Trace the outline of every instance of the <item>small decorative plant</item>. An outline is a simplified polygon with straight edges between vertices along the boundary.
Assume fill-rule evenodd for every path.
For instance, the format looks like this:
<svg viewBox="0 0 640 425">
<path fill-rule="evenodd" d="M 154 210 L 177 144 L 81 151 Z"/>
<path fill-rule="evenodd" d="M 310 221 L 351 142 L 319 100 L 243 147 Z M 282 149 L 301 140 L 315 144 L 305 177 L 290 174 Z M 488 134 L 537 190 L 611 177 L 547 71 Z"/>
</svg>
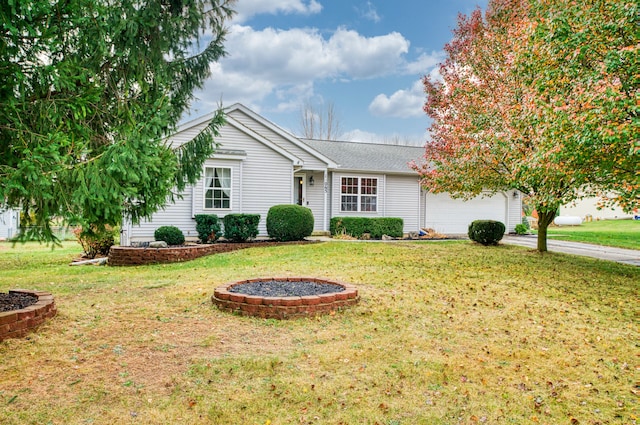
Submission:
<svg viewBox="0 0 640 425">
<path fill-rule="evenodd" d="M 517 224 L 515 227 L 515 233 L 519 235 L 524 235 L 529 234 L 529 229 L 526 225 L 521 223 L 522 224 Z"/>
</svg>

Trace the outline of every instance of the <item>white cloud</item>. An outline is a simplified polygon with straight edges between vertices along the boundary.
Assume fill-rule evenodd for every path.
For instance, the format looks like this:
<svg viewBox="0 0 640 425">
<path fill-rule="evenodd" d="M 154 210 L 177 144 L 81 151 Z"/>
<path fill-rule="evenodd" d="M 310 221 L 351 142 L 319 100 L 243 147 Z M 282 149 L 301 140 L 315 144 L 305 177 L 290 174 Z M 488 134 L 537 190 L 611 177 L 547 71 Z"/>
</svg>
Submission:
<svg viewBox="0 0 640 425">
<path fill-rule="evenodd" d="M 356 78 L 370 78 L 389 74 L 396 71 L 403 62 L 403 56 L 408 52 L 409 42 L 399 33 L 393 32 L 386 35 L 367 38 L 352 30 L 338 29 L 328 42 L 327 49 L 340 61 L 340 69 L 343 73 Z"/>
<path fill-rule="evenodd" d="M 358 129 L 354 129 L 343 134 L 340 138 L 341 140 L 348 141 L 364 143 L 383 143 L 383 136 L 373 133 L 365 131 Z"/>
<path fill-rule="evenodd" d="M 298 14 L 309 15 L 318 13 L 322 10 L 322 6 L 318 1 L 314 0 L 305 1 L 301 0 L 241 0 L 236 3 L 234 8 L 237 13 L 232 21 L 237 23 L 241 23 L 246 21 L 252 17 L 259 14 L 277 14 L 281 13 L 288 14 Z"/>
<path fill-rule="evenodd" d="M 300 29 L 281 30 L 270 28 L 255 30 L 249 26 L 232 25 L 224 46 L 229 54 L 211 67 L 212 75 L 205 85 L 204 90 L 197 94 L 201 101 L 217 103 L 221 94 L 225 104 L 238 101 L 249 105 L 260 102 L 270 95 L 276 95 L 281 103 L 281 110 L 290 109 L 302 99 L 312 96 L 314 83 L 325 79 L 347 80 L 371 78 L 398 72 L 405 66 L 404 55 L 408 52 L 409 42 L 400 34 L 395 32 L 377 37 L 365 37 L 355 31 L 339 28 L 327 38 L 316 29 Z"/>
<path fill-rule="evenodd" d="M 422 108 L 426 99 L 424 94 L 422 82 L 418 79 L 409 90 L 398 90 L 390 96 L 384 94 L 380 94 L 373 99 L 369 106 L 369 111 L 376 116 L 397 117 L 402 118 L 413 117 L 417 117 L 424 114 Z"/>
<path fill-rule="evenodd" d="M 431 68 L 435 67 L 445 59 L 445 53 L 442 51 L 433 51 L 429 54 L 423 53 L 413 62 L 408 63 L 406 67 L 406 73 L 411 74 L 426 75 Z"/>
<path fill-rule="evenodd" d="M 374 22 L 375 23 L 381 22 L 381 18 L 377 12 L 376 8 L 373 5 L 369 0 L 366 4 L 366 8 L 357 11 L 362 15 L 360 16 L 364 17 L 364 18 Z"/>
</svg>

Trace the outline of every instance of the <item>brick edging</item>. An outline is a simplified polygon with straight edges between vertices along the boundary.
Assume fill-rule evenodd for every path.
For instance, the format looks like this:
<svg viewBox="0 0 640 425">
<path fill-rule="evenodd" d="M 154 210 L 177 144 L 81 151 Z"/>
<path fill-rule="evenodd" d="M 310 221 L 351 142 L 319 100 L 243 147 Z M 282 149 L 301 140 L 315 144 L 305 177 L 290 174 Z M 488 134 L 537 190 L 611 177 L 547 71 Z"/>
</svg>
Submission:
<svg viewBox="0 0 640 425">
<path fill-rule="evenodd" d="M 158 248 L 118 246 L 111 246 L 107 263 L 112 266 L 123 266 L 153 264 L 190 261 L 203 256 L 255 247 L 266 247 L 282 245 L 291 245 L 317 243 L 317 241 L 269 242 L 227 243 L 219 243 L 195 245 L 179 246 L 164 248 Z"/>
<path fill-rule="evenodd" d="M 251 279 L 235 282 L 216 288 L 211 300 L 221 310 L 235 313 L 245 316 L 254 316 L 262 318 L 285 319 L 315 316 L 325 314 L 344 309 L 355 304 L 359 301 L 358 291 L 356 287 L 349 284 L 322 279 L 298 277 L 287 277 L 283 278 L 265 278 Z M 309 281 L 324 284 L 331 284 L 344 287 L 344 291 L 310 296 L 280 297 L 262 297 L 230 292 L 229 290 L 234 286 L 246 283 L 268 281 Z"/>
<path fill-rule="evenodd" d="M 0 341 L 10 338 L 22 337 L 39 326 L 48 318 L 54 317 L 57 312 L 53 295 L 48 292 L 43 291 L 19 289 L 9 290 L 9 293 L 19 293 L 34 296 L 38 299 L 36 303 L 22 309 L 4 312 L 0 312 Z"/>
</svg>

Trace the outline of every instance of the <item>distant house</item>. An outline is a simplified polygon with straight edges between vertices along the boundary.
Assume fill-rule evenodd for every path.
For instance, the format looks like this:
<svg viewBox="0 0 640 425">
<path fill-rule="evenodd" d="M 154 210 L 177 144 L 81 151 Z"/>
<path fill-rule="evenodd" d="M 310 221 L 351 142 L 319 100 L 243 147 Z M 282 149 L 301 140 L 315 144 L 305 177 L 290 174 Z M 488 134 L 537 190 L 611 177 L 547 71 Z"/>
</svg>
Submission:
<svg viewBox="0 0 640 425">
<path fill-rule="evenodd" d="M 468 224 L 475 219 L 493 219 L 502 221 L 511 232 L 521 220 L 521 199 L 515 191 L 499 193 L 489 197 L 480 197 L 466 202 L 455 200 L 444 194 L 431 194 L 421 189 L 417 173 L 408 166 L 409 161 L 421 159 L 425 149 L 421 147 L 299 139 L 242 105 L 237 103 L 226 110 L 226 122 L 216 140 L 220 145 L 212 157 L 205 162 L 202 179 L 182 193 L 182 198 L 139 224 L 123 223 L 121 245 L 128 245 L 133 242 L 152 240 L 155 229 L 164 225 L 178 226 L 189 240 L 197 237 L 194 216 L 198 214 L 215 214 L 221 217 L 230 213 L 256 213 L 261 215 L 260 236 L 266 236 L 266 218 L 269 208 L 274 205 L 296 203 L 310 208 L 315 218 L 315 231 L 329 231 L 330 218 L 342 216 L 399 217 L 404 219 L 404 232 L 417 231 L 421 228 L 432 228 L 441 233 L 450 234 L 466 233 Z M 179 145 L 192 139 L 208 124 L 213 114 L 183 124 L 169 140 L 174 145 Z"/>
<path fill-rule="evenodd" d="M 626 213 L 619 207 L 615 208 L 609 207 L 598 209 L 598 198 L 591 197 L 579 200 L 567 205 L 561 206 L 559 210 L 559 215 L 564 216 L 577 216 L 585 220 L 627 219 L 635 216 L 631 213 Z"/>
<path fill-rule="evenodd" d="M 19 230 L 20 222 L 20 211 L 13 209 L 2 209 L 0 206 L 0 240 L 6 240 L 10 239 L 14 237 L 18 234 Z"/>
</svg>

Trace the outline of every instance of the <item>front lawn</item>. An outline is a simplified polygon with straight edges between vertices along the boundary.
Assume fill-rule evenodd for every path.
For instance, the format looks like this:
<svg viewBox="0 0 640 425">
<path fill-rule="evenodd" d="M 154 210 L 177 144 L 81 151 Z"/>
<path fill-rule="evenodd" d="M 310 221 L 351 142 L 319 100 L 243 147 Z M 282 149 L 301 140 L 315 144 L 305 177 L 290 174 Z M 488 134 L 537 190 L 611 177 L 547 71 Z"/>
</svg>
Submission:
<svg viewBox="0 0 640 425">
<path fill-rule="evenodd" d="M 44 289 L 54 293 L 60 314 L 27 338 L 0 342 L 0 415 L 2 424 L 468 424 L 631 424 L 637 422 L 637 308 L 640 268 L 556 253 L 541 254 L 516 246 L 483 247 L 467 241 L 378 243 L 342 242 L 250 249 L 203 258 L 187 263 L 123 268 L 67 265 L 81 250 L 71 242 L 54 251 L 34 244 L 14 248 L 0 243 L 0 292 L 13 288 Z M 233 280 L 275 276 L 315 276 L 357 284 L 362 298 L 360 304 L 344 312 L 313 319 L 282 321 L 238 317 L 218 311 L 209 301 L 215 287 Z"/>
<path fill-rule="evenodd" d="M 624 219 L 626 220 L 606 220 L 590 222 L 586 222 L 579 226 L 568 226 L 550 227 L 548 230 L 548 238 L 588 243 L 640 250 L 640 220 Z"/>
</svg>

